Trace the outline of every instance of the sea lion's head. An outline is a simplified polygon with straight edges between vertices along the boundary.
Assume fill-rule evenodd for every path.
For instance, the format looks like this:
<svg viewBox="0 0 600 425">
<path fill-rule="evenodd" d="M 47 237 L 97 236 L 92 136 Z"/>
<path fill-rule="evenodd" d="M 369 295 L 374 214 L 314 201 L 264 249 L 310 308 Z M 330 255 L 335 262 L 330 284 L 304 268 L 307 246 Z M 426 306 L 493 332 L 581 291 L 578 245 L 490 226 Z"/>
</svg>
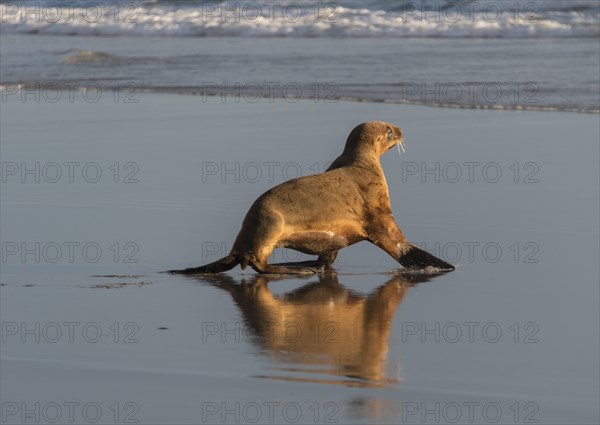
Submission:
<svg viewBox="0 0 600 425">
<path fill-rule="evenodd" d="M 379 121 L 371 121 L 359 125 L 353 129 L 348 137 L 344 151 L 355 155 L 362 154 L 374 154 L 378 157 L 382 155 L 397 145 L 403 148 L 403 134 L 400 128 L 388 123 Z"/>
<path fill-rule="evenodd" d="M 327 171 L 343 167 L 360 164 L 364 167 L 369 167 L 379 163 L 381 156 L 395 146 L 404 150 L 403 141 L 404 140 L 402 130 L 394 125 L 379 121 L 374 121 L 361 124 L 354 128 L 348 136 L 343 152 L 331 165 Z"/>
</svg>

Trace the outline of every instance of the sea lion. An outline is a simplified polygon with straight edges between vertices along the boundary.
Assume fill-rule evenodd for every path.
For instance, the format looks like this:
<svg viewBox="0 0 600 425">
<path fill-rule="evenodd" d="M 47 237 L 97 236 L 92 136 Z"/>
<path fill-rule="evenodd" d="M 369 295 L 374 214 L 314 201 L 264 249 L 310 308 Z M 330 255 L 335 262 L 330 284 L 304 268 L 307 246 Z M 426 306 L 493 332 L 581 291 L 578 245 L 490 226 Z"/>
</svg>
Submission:
<svg viewBox="0 0 600 425">
<path fill-rule="evenodd" d="M 343 152 L 324 173 L 297 178 L 280 184 L 261 195 L 249 209 L 230 253 L 220 260 L 203 266 L 169 272 L 187 274 L 216 273 L 227 271 L 240 263 L 243 270 L 249 265 L 257 272 L 263 274 L 309 274 L 321 272 L 331 266 L 339 250 L 361 241 L 369 241 L 384 250 L 405 268 L 444 270 L 453 270 L 454 266 L 411 244 L 398 227 L 392 214 L 387 184 L 379 157 L 400 143 L 403 148 L 403 134 L 400 128 L 384 122 L 366 122 L 355 127 L 348 136 Z M 311 255 L 318 255 L 318 260 L 299 263 L 267 264 L 273 248 L 285 247 Z"/>
</svg>

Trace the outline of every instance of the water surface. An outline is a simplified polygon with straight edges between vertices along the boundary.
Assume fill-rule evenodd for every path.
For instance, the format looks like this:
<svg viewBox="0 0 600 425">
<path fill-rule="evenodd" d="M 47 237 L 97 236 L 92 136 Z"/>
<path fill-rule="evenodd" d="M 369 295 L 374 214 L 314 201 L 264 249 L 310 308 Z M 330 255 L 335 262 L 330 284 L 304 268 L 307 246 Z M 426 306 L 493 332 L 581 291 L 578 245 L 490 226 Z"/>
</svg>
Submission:
<svg viewBox="0 0 600 425">
<path fill-rule="evenodd" d="M 223 103 L 217 98 L 138 94 L 138 104 L 115 103 L 111 93 L 98 102 L 6 102 L 1 105 L 3 170 L 1 223 L 3 245 L 1 301 L 2 329 L 1 396 L 6 409 L 46 405 L 41 422 L 52 420 L 51 406 L 77 402 L 75 422 L 88 422 L 86 403 L 99 404 L 102 424 L 136 418 L 142 423 L 311 423 L 419 423 L 442 422 L 484 423 L 522 423 L 535 418 L 541 423 L 598 423 L 598 295 L 598 117 L 593 115 L 451 110 L 402 105 L 296 102 Z M 270 279 L 235 269 L 225 277 L 201 279 L 164 275 L 160 270 L 197 265 L 222 255 L 231 245 L 249 204 L 263 191 L 288 178 L 318 171 L 339 154 L 348 131 L 359 122 L 377 119 L 401 125 L 409 143 L 405 157 L 392 152 L 382 158 L 395 217 L 410 240 L 458 265 L 457 271 L 427 280 L 400 274 L 392 258 L 365 242 L 341 251 L 334 276 Z M 273 260 L 307 258 L 279 251 Z M 7 422 L 20 422 L 19 410 Z M 71 183 L 68 162 L 74 170 Z"/>
</svg>

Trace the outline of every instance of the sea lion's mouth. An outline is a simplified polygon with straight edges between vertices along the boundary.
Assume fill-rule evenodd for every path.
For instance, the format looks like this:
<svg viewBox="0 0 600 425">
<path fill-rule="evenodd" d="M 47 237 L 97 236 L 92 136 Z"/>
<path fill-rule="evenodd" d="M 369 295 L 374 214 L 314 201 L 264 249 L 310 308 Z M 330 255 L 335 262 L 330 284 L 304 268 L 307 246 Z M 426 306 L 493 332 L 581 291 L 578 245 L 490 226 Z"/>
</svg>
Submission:
<svg viewBox="0 0 600 425">
<path fill-rule="evenodd" d="M 404 137 L 401 137 L 399 141 L 396 143 L 391 144 L 388 148 L 386 152 L 394 148 L 395 147 L 402 150 L 402 152 L 405 152 L 404 139 Z"/>
</svg>

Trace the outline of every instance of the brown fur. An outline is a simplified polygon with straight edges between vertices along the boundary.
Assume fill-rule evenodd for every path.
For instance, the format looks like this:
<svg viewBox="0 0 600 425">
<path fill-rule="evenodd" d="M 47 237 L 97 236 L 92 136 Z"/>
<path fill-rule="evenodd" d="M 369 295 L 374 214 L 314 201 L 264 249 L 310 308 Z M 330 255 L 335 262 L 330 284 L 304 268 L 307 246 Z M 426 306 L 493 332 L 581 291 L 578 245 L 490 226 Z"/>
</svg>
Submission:
<svg viewBox="0 0 600 425">
<path fill-rule="evenodd" d="M 172 272 L 189 274 L 196 273 L 214 273 L 229 270 L 239 263 L 243 269 L 249 265 L 259 273 L 277 274 L 296 273 L 315 273 L 329 267 L 336 257 L 338 250 L 364 240 L 371 242 L 385 251 L 402 265 L 415 268 L 433 267 L 438 269 L 451 270 L 453 266 L 415 247 L 408 242 L 398 227 L 392 214 L 387 184 L 379 157 L 404 140 L 401 128 L 382 122 L 367 122 L 358 126 L 350 133 L 343 152 L 325 173 L 290 180 L 271 189 L 259 197 L 248 211 L 230 254 L 225 258 L 204 266 Z M 304 253 L 319 256 L 318 261 L 301 264 L 270 265 L 268 259 L 273 250 L 281 247 L 290 248 Z"/>
</svg>

